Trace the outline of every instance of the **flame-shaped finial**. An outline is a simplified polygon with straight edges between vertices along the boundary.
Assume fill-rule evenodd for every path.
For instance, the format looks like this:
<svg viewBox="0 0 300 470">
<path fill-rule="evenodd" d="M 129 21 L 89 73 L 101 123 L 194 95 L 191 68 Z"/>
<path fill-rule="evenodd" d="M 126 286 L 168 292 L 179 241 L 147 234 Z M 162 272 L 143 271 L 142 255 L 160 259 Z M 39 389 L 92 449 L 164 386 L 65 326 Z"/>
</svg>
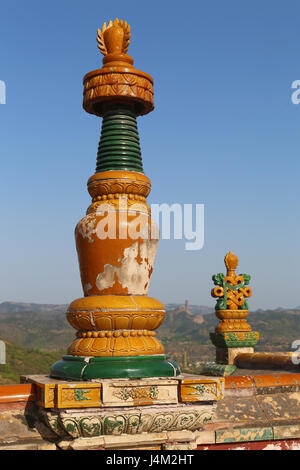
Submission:
<svg viewBox="0 0 300 470">
<path fill-rule="evenodd" d="M 224 259 L 225 265 L 227 269 L 228 270 L 233 271 L 237 268 L 239 261 L 237 256 L 235 255 L 230 251 L 227 253 Z"/>
<path fill-rule="evenodd" d="M 98 47 L 103 55 L 105 56 L 109 54 L 126 54 L 128 50 L 131 35 L 130 32 L 130 25 L 126 21 L 120 20 L 117 17 L 112 23 L 111 19 L 108 24 L 104 23 L 101 31 L 99 28 L 97 37 Z"/>
<path fill-rule="evenodd" d="M 103 66 L 86 74 L 83 80 L 84 87 L 83 100 L 83 107 L 89 113 L 103 117 L 110 104 L 130 106 L 136 116 L 147 114 L 154 109 L 153 98 L 153 80 L 151 76 L 139 70 L 135 69 L 133 65 L 134 59 L 127 53 L 131 37 L 130 30 L 130 25 L 124 20 L 117 19 L 103 24 L 102 28 L 98 29 L 97 42 L 102 55 L 102 62 Z M 127 161 L 127 157 L 123 159 L 124 165 Z M 135 145 L 130 139 L 131 145 Z"/>
</svg>

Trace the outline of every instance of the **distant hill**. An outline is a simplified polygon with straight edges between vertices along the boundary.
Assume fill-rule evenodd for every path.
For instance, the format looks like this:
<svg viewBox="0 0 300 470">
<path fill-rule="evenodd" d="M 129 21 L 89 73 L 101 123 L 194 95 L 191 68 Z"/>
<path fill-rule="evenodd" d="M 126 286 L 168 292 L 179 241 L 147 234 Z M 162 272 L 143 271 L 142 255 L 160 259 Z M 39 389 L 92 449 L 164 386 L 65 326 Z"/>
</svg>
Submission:
<svg viewBox="0 0 300 470">
<path fill-rule="evenodd" d="M 67 305 L 28 304 L 11 302 L 0 303 L 0 338 L 18 346 L 51 353 L 58 350 L 65 350 L 75 337 L 75 331 L 68 323 L 65 316 Z M 217 323 L 217 319 L 212 308 L 193 305 L 167 304 L 167 312 L 165 321 L 157 331 L 158 336 L 163 341 L 166 351 L 180 362 L 186 349 L 190 360 L 214 360 L 214 349 L 209 339 L 209 333 L 214 330 Z M 290 350 L 292 342 L 300 338 L 300 309 L 278 309 L 272 310 L 260 310 L 250 313 L 248 319 L 253 329 L 259 331 L 261 338 L 255 350 Z"/>
<path fill-rule="evenodd" d="M 48 304 L 24 303 L 14 302 L 4 302 L 0 304 L 0 313 L 21 313 L 32 312 L 49 314 L 56 313 L 65 313 L 68 306 L 67 304 L 64 305 Z"/>
<path fill-rule="evenodd" d="M 214 312 L 214 307 L 203 306 L 201 305 L 196 305 L 188 304 L 188 310 L 193 314 L 198 314 L 205 315 L 210 314 Z M 176 310 L 176 309 L 184 307 L 184 305 L 183 304 L 169 303 L 165 305 L 167 311 L 168 310 Z"/>
<path fill-rule="evenodd" d="M 212 345 L 209 338 L 209 333 L 213 331 L 218 322 L 218 320 L 215 315 L 203 315 L 203 323 L 197 324 L 194 317 L 183 311 L 178 312 L 174 310 L 168 311 L 165 321 L 157 331 L 158 336 L 162 341 L 166 348 L 167 352 L 181 363 L 184 351 L 187 351 L 189 360 L 194 361 L 201 361 L 214 360 L 215 356 L 215 349 Z M 286 351 L 291 350 L 291 346 L 292 342 L 300 338 L 300 312 L 292 310 L 288 313 L 284 310 L 279 311 L 265 310 L 265 311 L 249 313 L 248 320 L 254 330 L 260 332 L 260 340 L 255 349 L 258 351 Z"/>
<path fill-rule="evenodd" d="M 0 305 L 0 339 L 4 339 L 13 344 L 46 351 L 53 351 L 66 348 L 74 338 L 74 330 L 67 321 L 65 313 L 67 305 L 55 305 L 25 304 L 21 303 L 5 302 Z"/>
<path fill-rule="evenodd" d="M 250 312 L 247 319 L 251 325 L 253 330 L 259 331 L 261 336 L 261 343 L 265 344 L 268 343 L 275 346 L 286 344 L 290 344 L 295 340 L 300 338 L 300 314 L 288 313 L 284 310 L 278 311 L 269 310 L 261 312 Z M 158 333 L 161 337 L 179 339 L 183 337 L 188 337 L 188 339 L 206 343 L 209 343 L 209 332 L 213 331 L 218 322 L 218 320 L 215 315 L 205 315 L 203 323 L 199 324 L 195 321 L 194 316 L 190 315 L 183 311 L 177 313 L 177 311 L 168 311 L 164 322 L 159 329 Z"/>
<path fill-rule="evenodd" d="M 49 373 L 51 366 L 57 361 L 67 352 L 64 351 L 48 352 L 42 352 L 37 350 L 25 348 L 21 346 L 18 346 L 7 343 L 6 346 L 6 365 L 0 365 L 0 384 L 12 384 L 20 382 L 20 375 L 39 374 L 45 374 Z"/>
<path fill-rule="evenodd" d="M 288 309 L 279 307 L 277 308 L 272 310 L 268 310 L 258 309 L 252 313 L 262 313 L 262 314 L 271 312 L 274 313 L 282 313 L 287 314 L 300 315 L 300 307 L 292 308 L 294 309 Z"/>
</svg>

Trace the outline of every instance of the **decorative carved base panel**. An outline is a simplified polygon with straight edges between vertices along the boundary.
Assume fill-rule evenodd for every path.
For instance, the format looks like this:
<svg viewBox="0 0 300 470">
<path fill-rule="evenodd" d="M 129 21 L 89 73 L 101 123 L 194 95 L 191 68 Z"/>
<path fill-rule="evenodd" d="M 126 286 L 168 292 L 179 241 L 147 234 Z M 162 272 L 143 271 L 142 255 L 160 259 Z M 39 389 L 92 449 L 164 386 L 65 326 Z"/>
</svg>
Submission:
<svg viewBox="0 0 300 470">
<path fill-rule="evenodd" d="M 206 400 L 209 401 L 215 401 L 224 398 L 224 378 L 215 378 L 211 379 L 207 378 L 206 379 L 198 377 L 191 377 L 183 379 L 180 384 L 180 396 L 182 402 L 202 402 Z"/>
<path fill-rule="evenodd" d="M 46 410 L 40 407 L 40 417 L 47 426 L 60 437 L 70 437 L 74 439 L 81 437 L 94 437 L 104 435 L 114 435 L 152 433 L 167 431 L 172 431 L 189 430 L 194 431 L 200 429 L 206 423 L 211 422 L 216 405 L 199 405 L 146 406 L 133 408 L 87 409 L 84 411 L 66 410 L 62 411 Z"/>
<path fill-rule="evenodd" d="M 63 409 L 76 408 L 80 409 L 91 408 L 141 407 L 151 405 L 175 405 L 179 403 L 200 403 L 213 402 L 223 398 L 224 394 L 224 379 L 220 377 L 211 378 L 200 376 L 180 376 L 168 379 L 162 378 L 147 378 L 135 380 L 127 379 L 101 379 L 77 382 L 53 379 L 48 376 L 38 375 L 22 376 L 23 383 L 34 383 L 36 390 L 36 405 L 48 409 Z"/>
<path fill-rule="evenodd" d="M 215 333 L 211 333 L 210 336 L 212 342 L 216 347 L 225 348 L 234 348 L 253 347 L 256 345 L 259 339 L 259 333 L 255 331 L 240 331 L 224 332 L 220 332 L 216 331 Z"/>
</svg>

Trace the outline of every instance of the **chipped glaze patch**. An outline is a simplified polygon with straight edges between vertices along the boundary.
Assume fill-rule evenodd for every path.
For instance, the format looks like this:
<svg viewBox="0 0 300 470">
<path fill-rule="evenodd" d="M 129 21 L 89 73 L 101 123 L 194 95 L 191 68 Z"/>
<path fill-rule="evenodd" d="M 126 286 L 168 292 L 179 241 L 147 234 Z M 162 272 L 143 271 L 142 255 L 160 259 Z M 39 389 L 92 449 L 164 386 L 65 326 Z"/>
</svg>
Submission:
<svg viewBox="0 0 300 470">
<path fill-rule="evenodd" d="M 263 440 L 261 441 L 269 440 L 273 440 L 273 431 L 271 427 L 262 427 L 260 428 L 248 428 L 236 429 L 228 430 L 216 431 L 216 443 L 246 442 L 252 441 L 256 441 Z"/>
<path fill-rule="evenodd" d="M 93 286 L 89 283 L 88 283 L 83 286 L 84 294 L 87 295 L 88 295 L 89 291 L 92 287 Z"/>
<path fill-rule="evenodd" d="M 145 240 L 141 242 L 136 242 L 132 245 L 124 250 L 123 256 L 117 260 L 122 264 L 118 267 L 107 263 L 104 267 L 104 271 L 97 276 L 96 285 L 99 291 L 100 291 L 113 286 L 117 278 L 123 289 L 128 289 L 128 294 L 141 295 L 147 294 L 149 285 L 149 281 L 152 271 L 157 249 L 158 240 Z"/>
<path fill-rule="evenodd" d="M 93 243 L 94 241 L 93 236 L 96 232 L 96 227 L 95 229 L 96 221 L 97 221 L 94 215 L 95 214 L 91 214 L 86 216 L 78 222 L 76 229 L 77 232 L 80 233 L 83 238 L 88 238 L 88 243 Z"/>
</svg>

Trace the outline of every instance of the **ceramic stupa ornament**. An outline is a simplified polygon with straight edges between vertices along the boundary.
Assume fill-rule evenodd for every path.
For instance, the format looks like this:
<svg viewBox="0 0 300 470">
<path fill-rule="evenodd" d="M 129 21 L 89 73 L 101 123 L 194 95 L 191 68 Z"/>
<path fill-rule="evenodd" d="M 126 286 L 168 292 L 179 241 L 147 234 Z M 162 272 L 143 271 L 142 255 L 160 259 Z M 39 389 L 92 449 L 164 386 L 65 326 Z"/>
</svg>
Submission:
<svg viewBox="0 0 300 470">
<path fill-rule="evenodd" d="M 145 377 L 162 377 L 175 376 L 180 373 L 177 365 L 165 356 L 163 346 L 156 336 L 155 331 L 165 319 L 165 309 L 161 302 L 147 295 L 157 249 L 158 237 L 146 199 L 150 192 L 151 186 L 149 178 L 144 175 L 136 117 L 153 111 L 153 80 L 149 75 L 133 68 L 133 60 L 127 53 L 130 37 L 130 26 L 124 21 L 117 19 L 98 29 L 97 42 L 103 56 L 103 67 L 87 74 L 83 81 L 84 86 L 83 107 L 89 113 L 102 117 L 102 130 L 98 150 L 96 172 L 88 181 L 88 190 L 92 200 L 85 217 L 78 222 L 75 232 L 76 244 L 84 296 L 72 302 L 67 310 L 67 320 L 77 331 L 77 337 L 69 347 L 67 355 L 51 368 L 51 377 L 88 380 L 100 378 Z"/>
<path fill-rule="evenodd" d="M 226 255 L 224 260 L 227 271 L 226 275 L 219 273 L 212 276 L 212 279 L 216 287 L 212 289 L 211 296 L 217 299 L 216 308 L 216 316 L 220 321 L 213 334 L 211 334 L 211 338 L 214 345 L 220 348 L 233 348 L 252 347 L 256 345 L 259 338 L 258 332 L 253 332 L 246 319 L 248 315 L 248 304 L 247 299 L 253 294 L 249 286 L 250 280 L 250 275 L 244 273 L 237 275 L 236 271 L 239 262 L 238 257 L 230 251 Z"/>
</svg>

